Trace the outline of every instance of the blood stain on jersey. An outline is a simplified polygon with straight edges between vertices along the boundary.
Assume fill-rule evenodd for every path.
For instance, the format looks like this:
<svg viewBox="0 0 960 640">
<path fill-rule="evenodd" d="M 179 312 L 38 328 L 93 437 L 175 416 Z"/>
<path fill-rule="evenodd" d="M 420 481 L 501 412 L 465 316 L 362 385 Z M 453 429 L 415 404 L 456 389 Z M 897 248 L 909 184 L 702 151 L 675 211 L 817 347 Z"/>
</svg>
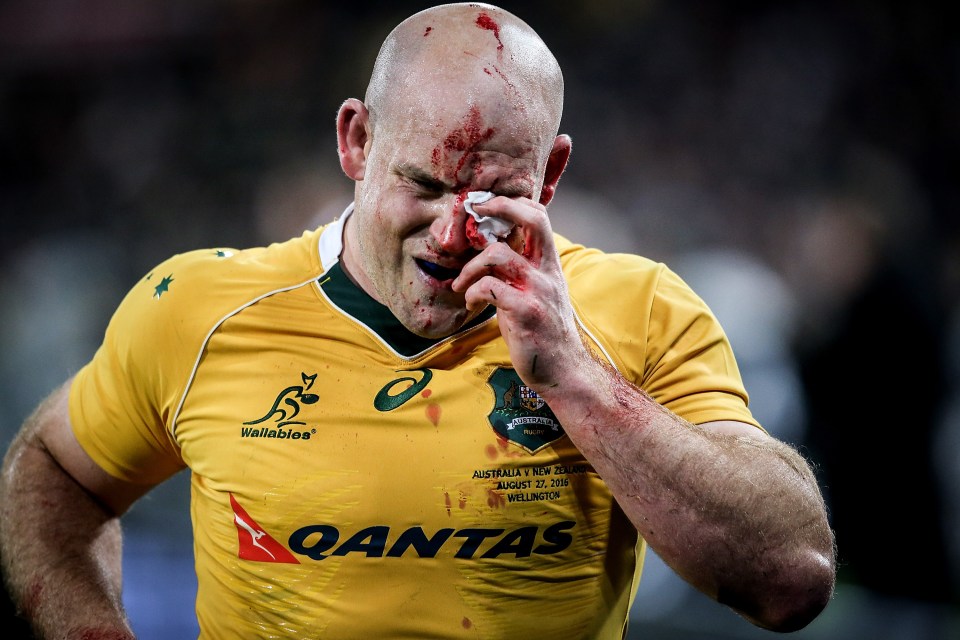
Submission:
<svg viewBox="0 0 960 640">
<path fill-rule="evenodd" d="M 452 511 L 452 499 L 449 492 L 444 492 L 444 499 L 447 515 L 450 516 Z M 463 491 L 459 491 L 457 506 L 461 510 L 465 509 L 467 504 L 467 499 Z"/>
<path fill-rule="evenodd" d="M 498 433 L 495 433 L 496 439 L 496 444 L 488 444 L 485 448 L 485 455 L 491 460 L 497 460 L 499 457 L 514 458 L 526 457 L 524 453 L 511 450 L 510 440 Z"/>
<path fill-rule="evenodd" d="M 487 503 L 490 508 L 501 508 L 506 505 L 506 497 L 501 493 L 493 489 L 487 489 Z"/>
<path fill-rule="evenodd" d="M 438 426 L 442 410 L 439 404 L 435 403 L 430 403 L 426 408 L 425 412 L 428 419 L 434 426 Z"/>
</svg>

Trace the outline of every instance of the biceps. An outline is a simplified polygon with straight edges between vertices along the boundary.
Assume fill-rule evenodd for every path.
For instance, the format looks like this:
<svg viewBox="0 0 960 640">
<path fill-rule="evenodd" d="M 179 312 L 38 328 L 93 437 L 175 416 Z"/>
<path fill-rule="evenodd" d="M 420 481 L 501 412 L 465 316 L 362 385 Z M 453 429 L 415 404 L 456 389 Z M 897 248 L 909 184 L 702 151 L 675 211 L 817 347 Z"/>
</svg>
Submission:
<svg viewBox="0 0 960 640">
<path fill-rule="evenodd" d="M 147 492 L 152 486 L 125 482 L 110 475 L 93 461 L 76 439 L 70 421 L 68 403 L 69 390 L 72 380 L 68 381 L 51 394 L 41 405 L 25 426 L 24 435 L 45 451 L 62 470 L 95 498 L 118 515 L 123 513 L 135 500 Z"/>
</svg>

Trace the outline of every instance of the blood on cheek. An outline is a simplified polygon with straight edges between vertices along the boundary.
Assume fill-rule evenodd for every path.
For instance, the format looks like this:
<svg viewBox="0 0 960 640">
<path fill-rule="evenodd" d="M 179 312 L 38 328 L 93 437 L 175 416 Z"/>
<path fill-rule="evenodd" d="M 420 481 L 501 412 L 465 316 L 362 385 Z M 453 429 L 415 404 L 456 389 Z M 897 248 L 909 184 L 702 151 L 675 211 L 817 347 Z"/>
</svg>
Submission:
<svg viewBox="0 0 960 640">
<path fill-rule="evenodd" d="M 481 250 L 487 246 L 487 239 L 481 234 L 480 234 L 477 221 L 471 215 L 466 219 L 465 228 L 465 233 L 468 240 L 472 247 L 478 250 Z"/>
<path fill-rule="evenodd" d="M 464 203 L 467 197 L 467 189 L 463 188 L 457 194 L 453 208 L 453 212 L 454 216 L 460 208 L 464 206 Z"/>
</svg>

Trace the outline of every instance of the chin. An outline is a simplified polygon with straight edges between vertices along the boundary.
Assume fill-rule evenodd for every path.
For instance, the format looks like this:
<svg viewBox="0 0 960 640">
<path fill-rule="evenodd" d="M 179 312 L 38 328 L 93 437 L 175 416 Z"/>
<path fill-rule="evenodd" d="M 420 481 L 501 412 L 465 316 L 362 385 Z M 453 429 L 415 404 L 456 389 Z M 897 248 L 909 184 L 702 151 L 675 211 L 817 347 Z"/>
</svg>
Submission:
<svg viewBox="0 0 960 640">
<path fill-rule="evenodd" d="M 428 319 L 426 321 L 420 322 L 413 326 L 406 326 L 411 332 L 421 337 L 431 339 L 441 339 L 453 334 L 462 326 L 462 323 L 454 325 L 445 323 L 441 324 L 437 324 Z"/>
<path fill-rule="evenodd" d="M 411 317 L 409 322 L 404 323 L 408 330 L 421 337 L 431 339 L 441 339 L 456 333 L 473 316 L 464 309 L 456 312 Z"/>
</svg>

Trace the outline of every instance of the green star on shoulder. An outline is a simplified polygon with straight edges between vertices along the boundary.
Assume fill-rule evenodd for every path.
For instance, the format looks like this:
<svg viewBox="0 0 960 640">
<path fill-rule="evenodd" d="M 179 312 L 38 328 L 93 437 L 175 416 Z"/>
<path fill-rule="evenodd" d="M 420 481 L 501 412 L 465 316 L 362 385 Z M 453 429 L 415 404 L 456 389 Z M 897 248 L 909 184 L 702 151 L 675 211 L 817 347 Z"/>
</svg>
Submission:
<svg viewBox="0 0 960 640">
<path fill-rule="evenodd" d="M 155 292 L 154 297 L 159 299 L 163 293 L 166 293 L 169 289 L 169 284 L 174 280 L 171 274 L 161 279 L 161 281 L 154 289 Z"/>
<path fill-rule="evenodd" d="M 234 254 L 232 251 L 223 249 L 217 249 L 214 256 L 222 258 L 230 257 Z"/>
</svg>

